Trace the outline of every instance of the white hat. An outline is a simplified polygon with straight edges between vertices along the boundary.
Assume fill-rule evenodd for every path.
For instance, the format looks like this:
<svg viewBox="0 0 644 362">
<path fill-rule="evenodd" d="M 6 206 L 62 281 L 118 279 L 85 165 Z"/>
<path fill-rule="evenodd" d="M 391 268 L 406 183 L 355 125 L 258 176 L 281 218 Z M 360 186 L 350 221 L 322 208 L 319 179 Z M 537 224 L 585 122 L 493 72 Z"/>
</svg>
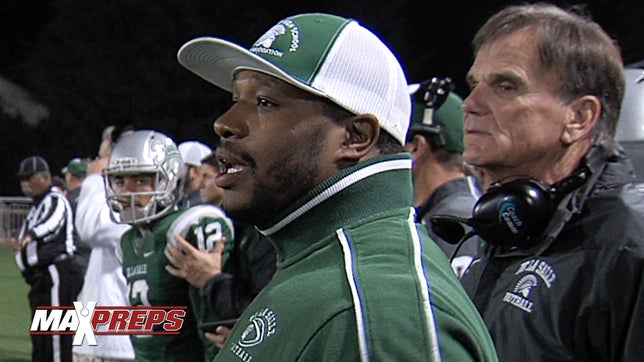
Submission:
<svg viewBox="0 0 644 362">
<path fill-rule="evenodd" d="M 178 145 L 178 148 L 181 155 L 185 164 L 191 166 L 200 166 L 203 158 L 212 153 L 212 149 L 206 145 L 200 142 L 196 141 L 185 141 Z"/>
<path fill-rule="evenodd" d="M 249 50 L 223 39 L 204 37 L 191 40 L 182 46 L 178 53 L 179 63 L 207 81 L 230 92 L 234 73 L 240 70 L 249 69 L 269 74 L 306 91 L 329 99 L 338 105 L 355 114 L 373 114 L 378 118 L 381 126 L 402 144 L 405 140 L 411 112 L 411 102 L 403 69 L 393 53 L 376 35 L 353 20 L 320 13 L 296 15 L 282 20 L 259 38 Z"/>
<path fill-rule="evenodd" d="M 644 140 L 644 61 L 642 61 L 640 66 L 630 66 L 625 69 L 625 90 L 623 99 L 617 128 L 616 137 L 617 141 L 640 141 Z"/>
</svg>

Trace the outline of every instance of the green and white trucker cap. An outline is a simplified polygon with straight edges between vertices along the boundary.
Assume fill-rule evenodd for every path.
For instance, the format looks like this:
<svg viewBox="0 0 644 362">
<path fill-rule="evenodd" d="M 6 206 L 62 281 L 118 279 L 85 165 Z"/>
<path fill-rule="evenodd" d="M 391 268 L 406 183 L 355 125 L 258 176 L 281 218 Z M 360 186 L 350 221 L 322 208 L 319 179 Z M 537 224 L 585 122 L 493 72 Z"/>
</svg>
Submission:
<svg viewBox="0 0 644 362">
<path fill-rule="evenodd" d="M 404 144 L 411 113 L 411 102 L 407 88 L 407 81 L 401 65 L 390 49 L 373 33 L 354 20 L 326 14 L 315 13 L 292 16 L 280 21 L 260 37 L 249 50 L 222 39 L 210 37 L 196 38 L 183 45 L 178 52 L 179 63 L 207 81 L 230 92 L 235 72 L 246 69 L 266 73 L 311 93 L 328 99 L 354 114 L 373 114 L 378 118 L 382 128 Z"/>
</svg>

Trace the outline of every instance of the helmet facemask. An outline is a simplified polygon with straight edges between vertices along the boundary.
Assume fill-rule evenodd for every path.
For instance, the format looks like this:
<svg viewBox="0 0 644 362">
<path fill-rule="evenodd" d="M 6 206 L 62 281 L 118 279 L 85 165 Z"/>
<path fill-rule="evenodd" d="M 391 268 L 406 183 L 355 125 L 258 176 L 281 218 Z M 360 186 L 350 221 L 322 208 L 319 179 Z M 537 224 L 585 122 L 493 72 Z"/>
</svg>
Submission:
<svg viewBox="0 0 644 362">
<path fill-rule="evenodd" d="M 176 205 L 182 194 L 185 175 L 185 167 L 174 142 L 166 136 L 154 131 L 138 131 L 117 143 L 110 159 L 110 164 L 104 173 L 107 201 L 111 209 L 111 215 L 113 220 L 118 223 L 137 224 L 147 223 L 160 218 L 176 210 Z M 133 191 L 125 189 L 125 177 L 145 177 L 152 176 L 152 191 Z M 141 197 L 149 197 L 149 201 L 144 205 L 140 204 Z"/>
</svg>

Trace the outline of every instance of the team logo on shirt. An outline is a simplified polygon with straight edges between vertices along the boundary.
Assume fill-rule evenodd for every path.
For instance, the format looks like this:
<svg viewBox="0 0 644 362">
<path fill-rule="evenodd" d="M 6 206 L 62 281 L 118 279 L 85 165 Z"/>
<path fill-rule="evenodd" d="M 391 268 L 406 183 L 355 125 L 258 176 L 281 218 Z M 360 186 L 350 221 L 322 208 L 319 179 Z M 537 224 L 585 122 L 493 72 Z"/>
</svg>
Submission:
<svg viewBox="0 0 644 362">
<path fill-rule="evenodd" d="M 253 357 L 244 349 L 259 345 L 265 340 L 276 333 L 276 325 L 277 319 L 274 311 L 268 308 L 267 308 L 255 313 L 249 318 L 247 327 L 243 331 L 239 341 L 231 345 L 231 351 L 243 361 L 250 361 Z"/>
<path fill-rule="evenodd" d="M 511 292 L 506 292 L 503 298 L 503 301 L 528 313 L 532 313 L 534 306 L 534 302 L 530 297 L 533 290 L 541 285 L 543 285 L 549 289 L 553 284 L 557 277 L 551 265 L 545 261 L 538 259 L 531 259 L 522 263 L 514 275 L 522 275 Z"/>
<path fill-rule="evenodd" d="M 261 311 L 253 314 L 250 318 L 249 324 L 242 334 L 240 341 L 238 342 L 241 347 L 252 347 L 261 343 L 264 339 L 269 337 L 275 333 L 276 321 L 275 313 L 270 309 L 266 308 Z"/>
</svg>

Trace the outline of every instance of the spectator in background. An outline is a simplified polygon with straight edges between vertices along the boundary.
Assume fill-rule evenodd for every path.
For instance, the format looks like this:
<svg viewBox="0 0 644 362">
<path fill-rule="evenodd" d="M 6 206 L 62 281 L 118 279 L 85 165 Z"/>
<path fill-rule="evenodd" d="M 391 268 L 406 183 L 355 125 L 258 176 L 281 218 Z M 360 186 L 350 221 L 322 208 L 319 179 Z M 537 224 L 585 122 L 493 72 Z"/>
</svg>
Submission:
<svg viewBox="0 0 644 362">
<path fill-rule="evenodd" d="M 408 133 L 405 149 L 412 154 L 413 162 L 412 174 L 414 185 L 414 205 L 417 210 L 416 220 L 423 223 L 427 228 L 430 236 L 449 257 L 456 274 L 460 277 L 478 251 L 478 239 L 469 238 L 456 252 L 455 240 L 444 240 L 432 231 L 430 218 L 436 215 L 447 215 L 467 218 L 471 216 L 473 207 L 478 197 L 478 188 L 475 177 L 465 175 L 462 156 L 463 148 L 463 120 L 462 99 L 452 91 L 453 86 L 450 79 L 433 78 L 418 84 L 413 84 L 409 88 L 413 101 L 413 109 L 410 129 Z"/>
<path fill-rule="evenodd" d="M 201 294 L 208 297 L 209 304 L 220 321 L 225 320 L 230 321 L 218 327 L 215 332 L 218 346 L 222 345 L 230 331 L 230 328 L 250 303 L 269 282 L 276 270 L 276 252 L 269 239 L 258 232 L 254 227 L 238 223 L 233 220 L 235 232 L 235 238 L 228 253 L 227 262 L 223 261 L 225 253 L 224 239 L 212 253 L 201 251 L 182 241 L 180 249 L 169 243 L 165 253 L 171 263 L 166 268 L 171 274 L 185 279 L 200 290 Z M 222 207 L 224 190 L 216 185 L 215 179 L 219 172 L 219 165 L 214 152 L 202 159 L 200 194 L 203 203 Z"/>
<path fill-rule="evenodd" d="M 180 64 L 233 95 L 233 105 L 215 121 L 215 130 L 222 140 L 216 151 L 220 166 L 216 184 L 224 189 L 223 209 L 236 221 L 254 225 L 275 244 L 279 268 L 270 282 L 245 310 L 215 360 L 299 361 L 414 360 L 496 360 L 495 350 L 484 324 L 452 270 L 442 251 L 430 240 L 425 228 L 415 223 L 412 201 L 411 157 L 402 149 L 410 119 L 411 104 L 403 69 L 390 49 L 373 33 L 354 20 L 320 13 L 295 15 L 282 20 L 262 35 L 249 50 L 222 39 L 206 37 L 190 40 L 177 53 Z"/>
<path fill-rule="evenodd" d="M 73 158 L 66 166 L 62 168 L 61 172 L 64 177 L 68 192 L 67 195 L 73 210 L 75 210 L 78 200 L 81 185 L 87 174 L 88 170 L 88 163 L 79 158 Z"/>
<path fill-rule="evenodd" d="M 219 173 L 219 165 L 215 153 L 213 152 L 205 156 L 201 161 L 200 171 L 201 175 L 201 182 L 199 186 L 199 190 L 201 202 L 222 207 L 224 191 L 221 187 L 217 186 L 215 179 Z"/>
<path fill-rule="evenodd" d="M 79 158 L 73 158 L 68 164 L 68 165 L 62 168 L 61 172 L 64 177 L 66 188 L 67 190 L 66 195 L 71 207 L 74 217 L 76 217 L 76 212 L 80 190 L 83 181 L 87 174 L 88 168 L 88 163 Z M 74 233 L 74 240 L 76 247 L 76 256 L 80 262 L 84 264 L 86 269 L 91 251 L 90 246 L 79 238 L 77 229 L 75 226 Z"/>
<path fill-rule="evenodd" d="M 52 186 L 50 170 L 46 161 L 41 156 L 30 156 L 21 161 L 17 175 L 23 194 L 32 199 L 33 203 L 21 228 L 15 248 L 15 256 L 17 264 L 30 287 L 29 302 L 33 316 L 37 307 L 58 306 L 73 306 L 83 283 L 83 266 L 74 258 L 75 247 L 73 237 L 73 216 L 71 208 L 65 196 L 57 188 Z M 32 343 L 32 361 L 37 362 L 63 361 L 72 362 L 72 347 L 73 335 L 31 335 Z"/>
<path fill-rule="evenodd" d="M 115 223 L 110 216 L 110 210 L 106 200 L 104 184 L 102 173 L 106 167 L 114 144 L 122 137 L 126 137 L 133 132 L 131 127 L 124 127 L 109 126 L 104 130 L 98 157 L 89 163 L 88 168 L 89 173 L 82 182 L 78 198 L 78 203 L 75 215 L 75 225 L 81 243 L 89 246 L 91 250 L 86 272 L 84 285 L 79 298 L 85 305 L 89 302 L 94 301 L 100 306 L 128 306 L 127 291 L 127 285 L 120 262 L 117 257 L 115 249 L 119 242 L 121 236 L 128 226 Z M 94 336 L 97 341 L 97 346 L 89 346 L 86 338 L 81 345 L 73 347 L 75 362 L 91 362 L 96 361 L 113 362 L 134 361 L 134 351 L 128 335 L 102 335 L 98 334 Z M 99 331 L 105 330 L 106 326 L 99 326 Z"/>
<path fill-rule="evenodd" d="M 60 193 L 66 196 L 68 192 L 67 186 L 65 180 L 62 176 L 55 175 L 51 175 L 51 185 L 57 189 Z"/>
<path fill-rule="evenodd" d="M 478 168 L 492 184 L 477 202 L 476 227 L 485 243 L 479 258 L 472 263 L 461 280 L 489 326 L 501 361 L 641 361 L 644 354 L 644 217 L 641 213 L 644 198 L 634 188 L 632 167 L 619 151 L 614 136 L 624 91 L 624 71 L 620 51 L 615 42 L 597 23 L 572 9 L 567 11 L 550 4 L 508 6 L 492 16 L 476 34 L 473 41 L 475 58 L 466 78 L 472 90 L 464 102 L 465 120 L 464 159 Z"/>
<path fill-rule="evenodd" d="M 201 173 L 200 169 L 201 165 L 201 160 L 212 152 L 210 147 L 198 141 L 186 141 L 179 144 L 178 148 L 181 155 L 187 168 L 187 179 L 184 185 L 185 188 L 183 197 L 179 204 L 180 207 L 189 207 L 200 204 L 201 200 L 199 188 L 201 183 Z"/>
</svg>

